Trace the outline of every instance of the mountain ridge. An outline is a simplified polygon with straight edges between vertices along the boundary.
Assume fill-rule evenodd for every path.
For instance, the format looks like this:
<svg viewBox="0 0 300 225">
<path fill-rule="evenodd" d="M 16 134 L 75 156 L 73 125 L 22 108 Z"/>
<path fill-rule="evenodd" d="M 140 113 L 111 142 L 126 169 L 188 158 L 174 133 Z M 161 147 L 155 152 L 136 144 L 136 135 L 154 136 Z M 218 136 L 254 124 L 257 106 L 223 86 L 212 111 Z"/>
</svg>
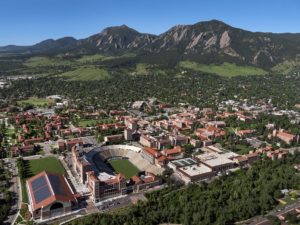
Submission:
<svg viewBox="0 0 300 225">
<path fill-rule="evenodd" d="M 182 60 L 189 60 L 201 63 L 214 63 L 231 62 L 239 64 L 253 65 L 264 68 L 270 68 L 279 63 L 300 57 L 300 33 L 289 33 L 253 32 L 238 28 L 233 27 L 219 20 L 201 21 L 191 25 L 177 25 L 172 27 L 165 32 L 157 35 L 142 33 L 125 25 L 110 27 L 104 29 L 98 33 L 82 39 L 76 39 L 72 37 L 65 37 L 58 39 L 48 39 L 31 46 L 16 46 L 12 45 L 0 47 L 0 53 L 31 54 L 45 55 L 50 54 L 91 54 L 100 53 L 113 55 L 131 52 L 136 53 L 141 61 L 157 63 L 175 64 Z"/>
</svg>

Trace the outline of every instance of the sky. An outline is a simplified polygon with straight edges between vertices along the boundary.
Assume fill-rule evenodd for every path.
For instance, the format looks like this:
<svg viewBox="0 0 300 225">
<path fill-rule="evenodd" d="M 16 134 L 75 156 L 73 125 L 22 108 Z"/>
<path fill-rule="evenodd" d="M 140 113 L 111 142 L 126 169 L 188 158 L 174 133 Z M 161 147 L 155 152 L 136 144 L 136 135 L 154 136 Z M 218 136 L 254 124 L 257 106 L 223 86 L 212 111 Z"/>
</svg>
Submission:
<svg viewBox="0 0 300 225">
<path fill-rule="evenodd" d="M 20 45 L 29 45 L 37 43 L 43 40 L 51 38 L 55 39 L 67 36 L 72 36 L 78 39 L 87 37 L 97 33 L 106 27 L 126 24 L 126 25 L 139 31 L 139 32 L 159 34 L 164 32 L 174 25 L 183 24 L 192 24 L 201 21 L 216 19 L 220 20 L 232 26 L 252 31 L 274 32 L 278 33 L 283 32 L 287 32 L 300 33 L 300 0 L 0 0 L 0 46 L 11 44 Z"/>
</svg>

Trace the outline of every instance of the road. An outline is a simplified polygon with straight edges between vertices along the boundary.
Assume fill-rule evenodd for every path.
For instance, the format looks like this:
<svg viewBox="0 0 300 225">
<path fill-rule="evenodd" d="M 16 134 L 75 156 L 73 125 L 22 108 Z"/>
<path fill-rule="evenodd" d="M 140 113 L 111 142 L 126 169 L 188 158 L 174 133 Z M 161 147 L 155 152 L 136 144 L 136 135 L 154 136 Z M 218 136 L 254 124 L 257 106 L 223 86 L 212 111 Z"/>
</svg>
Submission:
<svg viewBox="0 0 300 225">
<path fill-rule="evenodd" d="M 10 190 L 13 196 L 12 204 L 8 217 L 4 222 L 5 225 L 11 224 L 15 224 L 14 223 L 18 215 L 19 211 L 21 207 L 21 199 L 22 195 L 21 190 L 20 180 L 17 173 L 17 169 L 16 164 L 14 159 L 8 159 L 7 162 L 10 163 L 11 167 L 12 174 L 11 183 L 12 184 L 10 188 Z"/>
<path fill-rule="evenodd" d="M 257 216 L 252 218 L 248 220 L 243 222 L 243 224 L 252 225 L 263 225 L 268 224 L 269 220 L 265 218 L 270 215 L 275 216 L 277 217 L 278 215 L 286 213 L 293 211 L 297 208 L 300 207 L 300 201 L 293 203 L 286 206 L 281 210 L 280 211 L 272 210 L 266 215 L 264 216 Z"/>
</svg>

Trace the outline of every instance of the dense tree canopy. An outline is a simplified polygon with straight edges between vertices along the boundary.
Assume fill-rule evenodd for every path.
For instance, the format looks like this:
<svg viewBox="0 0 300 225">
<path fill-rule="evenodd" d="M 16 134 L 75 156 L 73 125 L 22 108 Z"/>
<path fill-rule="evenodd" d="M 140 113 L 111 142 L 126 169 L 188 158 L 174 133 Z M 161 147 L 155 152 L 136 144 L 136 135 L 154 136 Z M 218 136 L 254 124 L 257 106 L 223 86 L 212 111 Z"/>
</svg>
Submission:
<svg viewBox="0 0 300 225">
<path fill-rule="evenodd" d="M 292 166 L 296 163 L 300 163 L 300 155 L 296 154 L 295 156 L 291 156 L 287 159 L 273 161 L 266 159 L 257 162 L 248 169 L 239 171 L 231 175 L 222 177 L 208 184 L 196 185 L 191 185 L 182 189 L 174 189 L 170 188 L 148 194 L 147 193 L 148 201 L 144 202 L 140 202 L 137 206 L 132 207 L 126 215 L 116 215 L 100 214 L 88 216 L 70 223 L 71 225 L 92 224 L 157 224 L 166 222 L 173 223 L 180 223 L 189 225 L 194 224 L 213 224 L 224 225 L 249 218 L 255 215 L 263 214 L 274 207 L 278 203 L 276 200 L 280 195 L 280 189 L 291 188 L 299 189 L 300 185 L 300 176 Z"/>
<path fill-rule="evenodd" d="M 68 96 L 73 99 L 80 99 L 80 105 L 91 105 L 104 108 L 110 108 L 126 106 L 128 102 L 136 100 L 142 100 L 151 97 L 156 97 L 161 100 L 173 104 L 183 102 L 202 107 L 215 106 L 223 100 L 234 99 L 246 99 L 250 103 L 255 103 L 259 100 L 266 102 L 271 102 L 276 106 L 283 108 L 292 108 L 295 104 L 300 103 L 300 95 L 298 91 L 300 84 L 300 77 L 296 76 L 283 76 L 275 75 L 226 78 L 212 75 L 198 74 L 190 73 L 190 75 L 176 76 L 172 73 L 177 71 L 170 70 L 170 74 L 162 75 L 154 75 L 132 76 L 116 73 L 109 79 L 98 81 L 68 81 L 62 78 L 55 77 L 41 78 L 30 80 L 19 80 L 13 83 L 8 89 L 4 89 L 0 91 L 0 97 L 5 98 L 23 98 L 35 95 L 41 97 L 53 94 L 60 94 Z"/>
</svg>

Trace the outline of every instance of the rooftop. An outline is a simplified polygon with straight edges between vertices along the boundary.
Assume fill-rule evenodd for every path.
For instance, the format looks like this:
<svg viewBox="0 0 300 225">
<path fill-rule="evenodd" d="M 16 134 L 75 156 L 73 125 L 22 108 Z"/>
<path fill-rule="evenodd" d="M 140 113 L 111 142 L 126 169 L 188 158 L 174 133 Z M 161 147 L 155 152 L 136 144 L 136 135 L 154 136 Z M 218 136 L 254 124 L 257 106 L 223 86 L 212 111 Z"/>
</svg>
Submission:
<svg viewBox="0 0 300 225">
<path fill-rule="evenodd" d="M 182 167 L 179 169 L 188 175 L 191 176 L 196 176 L 202 174 L 209 173 L 207 172 L 212 172 L 212 169 L 207 166 L 203 164 L 199 164 L 199 165 L 194 164 L 194 165 Z"/>
<path fill-rule="evenodd" d="M 56 201 L 71 201 L 75 200 L 74 194 L 66 179 L 63 175 L 50 173 L 44 171 L 31 178 L 26 181 L 29 194 L 30 203 L 34 210 L 44 207 Z"/>
<path fill-rule="evenodd" d="M 233 161 L 227 158 L 226 155 L 221 154 L 209 153 L 203 153 L 205 154 L 196 155 L 196 159 L 197 158 L 202 162 L 203 162 L 207 165 L 212 167 L 219 166 L 225 164 L 229 164 L 233 163 Z"/>
</svg>

